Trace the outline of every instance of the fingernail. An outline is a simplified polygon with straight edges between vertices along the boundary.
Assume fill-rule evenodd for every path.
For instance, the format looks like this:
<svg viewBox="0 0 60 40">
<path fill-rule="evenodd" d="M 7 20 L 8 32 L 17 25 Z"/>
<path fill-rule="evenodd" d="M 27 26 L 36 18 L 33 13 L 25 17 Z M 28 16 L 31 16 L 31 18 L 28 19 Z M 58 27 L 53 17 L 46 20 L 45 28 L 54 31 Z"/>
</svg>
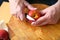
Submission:
<svg viewBox="0 0 60 40">
<path fill-rule="evenodd" d="M 33 25 L 35 25 L 35 22 L 30 23 Z"/>
<path fill-rule="evenodd" d="M 37 8 L 34 8 L 35 11 Z"/>
<path fill-rule="evenodd" d="M 19 16 L 19 17 L 22 22 L 23 20 L 24 19 L 22 15 Z"/>
<path fill-rule="evenodd" d="M 21 21 L 23 20 L 22 18 Z"/>
<path fill-rule="evenodd" d="M 36 9 L 38 8 L 33 8 Z"/>
<path fill-rule="evenodd" d="M 21 21 L 23 21 L 23 18 L 21 18 Z"/>
<path fill-rule="evenodd" d="M 20 17 L 18 18 L 22 21 L 24 19 Z"/>
</svg>

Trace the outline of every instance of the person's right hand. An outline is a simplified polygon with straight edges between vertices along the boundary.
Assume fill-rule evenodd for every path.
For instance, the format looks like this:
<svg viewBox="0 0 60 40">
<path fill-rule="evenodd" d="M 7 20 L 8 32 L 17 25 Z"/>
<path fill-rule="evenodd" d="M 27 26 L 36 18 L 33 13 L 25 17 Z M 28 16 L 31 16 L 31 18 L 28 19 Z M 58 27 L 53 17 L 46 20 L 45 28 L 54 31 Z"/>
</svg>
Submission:
<svg viewBox="0 0 60 40">
<path fill-rule="evenodd" d="M 51 6 L 50 6 L 47 8 L 41 11 L 40 11 L 43 16 L 38 19 L 34 22 L 30 23 L 34 26 L 40 26 L 48 24 L 56 24 L 60 19 L 60 2 L 58 3 L 57 1 L 57 3 Z"/>
<path fill-rule="evenodd" d="M 19 18 L 19 19 L 24 20 L 25 18 L 24 10 L 25 6 L 30 10 L 35 10 L 37 8 L 32 7 L 29 3 L 24 0 L 9 0 L 11 13 L 12 14 Z"/>
</svg>

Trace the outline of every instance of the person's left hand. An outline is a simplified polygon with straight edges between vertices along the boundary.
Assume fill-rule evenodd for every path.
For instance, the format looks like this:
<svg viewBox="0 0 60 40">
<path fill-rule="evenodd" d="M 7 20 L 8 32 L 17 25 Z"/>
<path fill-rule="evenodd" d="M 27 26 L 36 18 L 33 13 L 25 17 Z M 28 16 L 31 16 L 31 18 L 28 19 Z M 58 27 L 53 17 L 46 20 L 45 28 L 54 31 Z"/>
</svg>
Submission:
<svg viewBox="0 0 60 40">
<path fill-rule="evenodd" d="M 38 26 L 40 26 L 48 24 L 56 24 L 60 18 L 60 11 L 59 7 L 60 9 L 59 5 L 53 5 L 41 11 L 42 15 L 45 15 L 41 17 L 36 21 L 31 23 L 31 25 Z"/>
<path fill-rule="evenodd" d="M 10 8 L 11 14 L 22 20 L 22 21 L 25 20 L 25 15 L 24 10 L 26 6 L 29 10 L 33 10 L 37 9 L 32 6 L 31 7 L 31 3 L 30 5 L 27 1 L 23 0 L 9 0 Z"/>
</svg>

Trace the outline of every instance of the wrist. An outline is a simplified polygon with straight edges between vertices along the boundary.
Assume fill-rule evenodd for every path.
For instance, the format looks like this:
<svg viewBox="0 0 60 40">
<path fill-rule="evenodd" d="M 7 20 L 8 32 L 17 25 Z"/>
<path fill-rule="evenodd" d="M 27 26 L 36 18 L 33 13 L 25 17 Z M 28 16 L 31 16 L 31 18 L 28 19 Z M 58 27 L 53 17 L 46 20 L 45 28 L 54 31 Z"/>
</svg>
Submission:
<svg viewBox="0 0 60 40">
<path fill-rule="evenodd" d="M 60 10 L 60 0 L 58 0 L 53 6 L 58 10 Z"/>
<path fill-rule="evenodd" d="M 59 19 L 60 17 L 60 0 L 58 0 L 53 6 L 55 9 L 57 14 L 59 14 Z"/>
<path fill-rule="evenodd" d="M 55 5 L 58 7 L 60 7 L 60 0 L 58 0 Z"/>
</svg>

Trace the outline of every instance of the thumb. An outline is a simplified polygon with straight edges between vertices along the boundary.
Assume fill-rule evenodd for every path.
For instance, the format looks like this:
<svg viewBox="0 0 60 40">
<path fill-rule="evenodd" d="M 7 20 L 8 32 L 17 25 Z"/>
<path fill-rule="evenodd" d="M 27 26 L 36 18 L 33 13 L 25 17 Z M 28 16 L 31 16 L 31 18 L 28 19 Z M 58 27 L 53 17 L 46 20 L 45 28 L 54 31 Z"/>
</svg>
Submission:
<svg viewBox="0 0 60 40">
<path fill-rule="evenodd" d="M 46 21 L 47 17 L 46 16 L 42 16 L 44 17 L 41 17 L 37 20 L 36 21 L 31 23 L 31 25 L 37 26 L 40 25 Z"/>
<path fill-rule="evenodd" d="M 40 12 L 42 15 L 46 14 L 46 11 L 48 10 L 44 9 L 42 10 L 40 10 Z"/>
<path fill-rule="evenodd" d="M 35 8 L 30 4 L 26 1 L 24 1 L 24 5 L 28 7 L 29 10 L 36 10 L 38 8 Z"/>
<path fill-rule="evenodd" d="M 36 10 L 38 8 L 35 8 L 31 5 L 29 5 L 27 6 L 29 10 Z"/>
</svg>

